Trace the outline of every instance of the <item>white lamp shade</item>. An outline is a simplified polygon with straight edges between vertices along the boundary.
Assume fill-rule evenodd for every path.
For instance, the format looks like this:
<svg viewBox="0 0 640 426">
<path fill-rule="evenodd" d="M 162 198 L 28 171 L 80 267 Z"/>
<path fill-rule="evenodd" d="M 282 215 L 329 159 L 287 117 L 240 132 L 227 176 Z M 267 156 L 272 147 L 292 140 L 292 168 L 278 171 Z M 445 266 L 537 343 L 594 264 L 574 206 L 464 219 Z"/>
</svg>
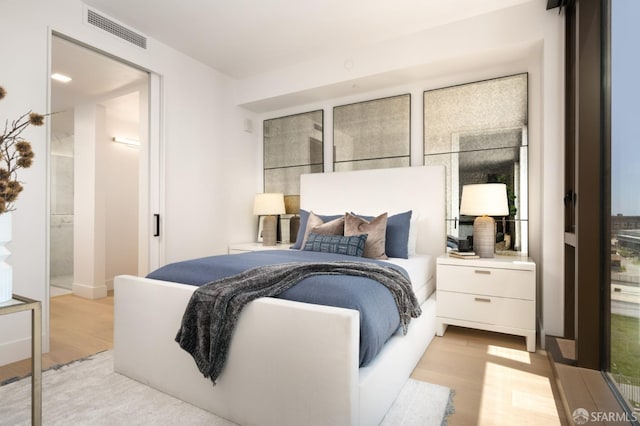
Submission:
<svg viewBox="0 0 640 426">
<path fill-rule="evenodd" d="M 460 214 L 472 216 L 507 216 L 509 212 L 506 188 L 506 184 L 494 183 L 488 184 L 463 185 L 460 209 Z"/>
<path fill-rule="evenodd" d="M 282 193 L 263 193 L 261 194 L 256 194 L 254 201 L 254 209 L 253 211 L 254 215 L 276 215 L 285 214 L 285 210 L 284 197 Z"/>
</svg>

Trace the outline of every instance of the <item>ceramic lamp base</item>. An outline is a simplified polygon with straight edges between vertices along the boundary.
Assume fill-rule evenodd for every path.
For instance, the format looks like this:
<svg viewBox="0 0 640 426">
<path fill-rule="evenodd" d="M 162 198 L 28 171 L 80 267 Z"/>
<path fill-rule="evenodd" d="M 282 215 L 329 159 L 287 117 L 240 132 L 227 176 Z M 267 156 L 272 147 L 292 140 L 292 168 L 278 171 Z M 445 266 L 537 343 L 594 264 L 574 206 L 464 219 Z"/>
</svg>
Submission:
<svg viewBox="0 0 640 426">
<path fill-rule="evenodd" d="M 277 242 L 277 216 L 271 215 L 267 215 L 269 216 L 264 216 L 263 223 L 262 238 L 263 236 L 263 246 L 275 246 Z"/>
<path fill-rule="evenodd" d="M 493 218 L 489 216 L 479 216 L 474 220 L 473 231 L 473 251 L 481 258 L 493 258 L 495 250 L 495 222 Z"/>
</svg>

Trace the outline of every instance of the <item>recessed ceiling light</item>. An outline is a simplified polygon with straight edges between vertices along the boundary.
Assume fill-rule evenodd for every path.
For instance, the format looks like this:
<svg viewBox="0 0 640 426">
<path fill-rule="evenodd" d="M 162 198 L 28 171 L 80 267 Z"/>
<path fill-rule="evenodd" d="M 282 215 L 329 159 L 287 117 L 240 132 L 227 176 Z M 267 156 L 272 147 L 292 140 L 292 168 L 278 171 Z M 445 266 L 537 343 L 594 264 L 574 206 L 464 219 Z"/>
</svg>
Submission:
<svg viewBox="0 0 640 426">
<path fill-rule="evenodd" d="M 63 83 L 67 83 L 71 81 L 72 79 L 72 78 L 62 74 L 58 73 L 53 73 L 51 76 L 52 79 L 59 81 Z"/>
</svg>

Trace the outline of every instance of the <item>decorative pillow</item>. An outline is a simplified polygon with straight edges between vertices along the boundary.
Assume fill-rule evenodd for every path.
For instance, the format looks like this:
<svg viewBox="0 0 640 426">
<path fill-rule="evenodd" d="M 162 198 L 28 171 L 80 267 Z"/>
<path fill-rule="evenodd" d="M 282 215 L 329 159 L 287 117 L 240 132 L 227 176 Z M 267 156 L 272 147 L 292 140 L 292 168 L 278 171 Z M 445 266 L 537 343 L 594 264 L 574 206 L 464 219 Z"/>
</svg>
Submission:
<svg viewBox="0 0 640 426">
<path fill-rule="evenodd" d="M 304 247 L 310 233 L 313 233 L 321 235 L 344 235 L 344 226 L 345 220 L 344 216 L 341 216 L 336 219 L 329 221 L 325 223 L 320 217 L 311 212 L 310 211 L 304 236 L 300 247 Z"/>
<path fill-rule="evenodd" d="M 307 241 L 304 246 L 303 250 L 308 251 L 312 251 L 328 253 L 335 253 L 353 256 L 362 257 L 365 249 L 365 245 L 367 238 L 367 234 L 362 234 L 353 236 L 331 235 L 322 235 L 314 233 L 310 233 Z"/>
<path fill-rule="evenodd" d="M 411 250 L 409 248 L 412 211 L 409 211 L 389 216 L 387 220 L 385 240 L 385 252 L 387 256 L 398 258 L 408 258 Z M 359 215 L 352 212 L 352 214 L 369 221 L 373 221 L 373 216 Z M 415 255 L 415 239 L 412 244 Z"/>
<path fill-rule="evenodd" d="M 384 213 L 370 221 L 370 222 L 362 218 L 346 212 L 345 221 L 344 235 L 349 236 L 363 234 L 368 234 L 365 247 L 364 257 L 378 259 L 388 259 L 385 251 L 385 247 L 387 220 L 387 213 Z"/>
<path fill-rule="evenodd" d="M 290 248 L 295 249 L 301 249 L 303 246 L 303 242 L 305 239 L 305 235 L 309 234 L 306 232 L 308 220 L 310 212 L 303 209 L 301 209 L 299 214 L 300 216 L 300 224 L 295 244 Z M 342 214 L 338 215 L 317 215 L 323 222 L 323 223 L 343 217 L 345 216 Z"/>
</svg>

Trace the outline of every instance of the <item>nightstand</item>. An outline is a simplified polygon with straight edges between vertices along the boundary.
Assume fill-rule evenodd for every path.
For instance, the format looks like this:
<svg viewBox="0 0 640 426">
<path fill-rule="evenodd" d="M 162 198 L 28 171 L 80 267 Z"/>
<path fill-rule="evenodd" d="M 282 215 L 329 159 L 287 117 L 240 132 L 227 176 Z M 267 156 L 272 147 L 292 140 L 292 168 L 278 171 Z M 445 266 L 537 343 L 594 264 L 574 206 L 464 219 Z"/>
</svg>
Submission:
<svg viewBox="0 0 640 426">
<path fill-rule="evenodd" d="M 532 259 L 524 257 L 506 256 L 498 256 L 488 259 L 456 259 L 445 254 L 437 258 L 437 304 L 436 335 L 443 336 L 448 325 L 454 325 L 523 336 L 526 338 L 526 347 L 529 352 L 534 352 L 536 348 L 536 266 Z"/>
<path fill-rule="evenodd" d="M 228 253 L 233 254 L 256 251 L 267 250 L 285 250 L 290 248 L 293 245 L 289 243 L 279 243 L 274 246 L 265 246 L 259 242 L 252 242 L 250 243 L 237 243 L 229 245 Z"/>
</svg>

